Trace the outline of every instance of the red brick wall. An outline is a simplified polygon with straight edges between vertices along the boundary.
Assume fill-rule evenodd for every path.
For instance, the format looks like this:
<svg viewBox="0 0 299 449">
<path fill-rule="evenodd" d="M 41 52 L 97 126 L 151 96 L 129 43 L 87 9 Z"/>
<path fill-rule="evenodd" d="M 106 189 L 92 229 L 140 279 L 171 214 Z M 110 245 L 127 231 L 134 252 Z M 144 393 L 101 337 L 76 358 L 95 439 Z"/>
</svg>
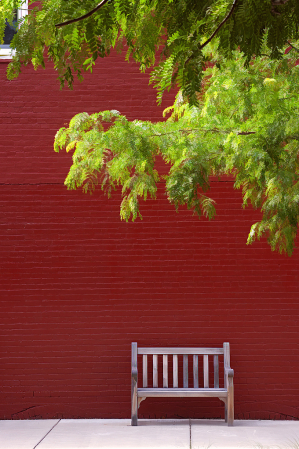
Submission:
<svg viewBox="0 0 299 449">
<path fill-rule="evenodd" d="M 99 61 L 94 73 L 72 91 L 60 91 L 53 69 L 35 72 L 27 67 L 20 78 L 11 82 L 5 80 L 6 63 L 0 63 L 1 184 L 0 259 L 1 274 L 0 299 L 1 314 L 0 329 L 0 419 L 50 418 L 124 418 L 130 416 L 130 342 L 135 341 L 144 346 L 220 346 L 224 340 L 231 343 L 231 363 L 235 371 L 235 400 L 236 418 L 299 418 L 298 399 L 299 350 L 298 327 L 298 249 L 291 258 L 271 252 L 265 241 L 246 247 L 246 239 L 250 226 L 259 214 L 248 209 L 242 210 L 240 192 L 234 191 L 231 181 L 213 182 L 211 193 L 218 205 L 215 221 L 199 220 L 183 208 L 178 215 L 167 201 L 161 185 L 158 200 L 142 204 L 143 221 L 124 223 L 119 220 L 120 196 L 117 192 L 109 202 L 100 191 L 91 196 L 78 192 L 68 192 L 63 184 L 70 162 L 70 155 L 54 154 L 52 144 L 55 132 L 77 112 L 117 109 L 133 118 L 159 120 L 162 109 L 155 106 L 155 91 L 147 86 L 148 78 L 120 57 L 113 56 L 107 61 Z M 217 400 L 183 400 L 148 399 L 140 406 L 140 417 L 223 417 L 223 404 Z M 168 95 L 164 107 L 170 103 L 174 95 Z"/>
</svg>

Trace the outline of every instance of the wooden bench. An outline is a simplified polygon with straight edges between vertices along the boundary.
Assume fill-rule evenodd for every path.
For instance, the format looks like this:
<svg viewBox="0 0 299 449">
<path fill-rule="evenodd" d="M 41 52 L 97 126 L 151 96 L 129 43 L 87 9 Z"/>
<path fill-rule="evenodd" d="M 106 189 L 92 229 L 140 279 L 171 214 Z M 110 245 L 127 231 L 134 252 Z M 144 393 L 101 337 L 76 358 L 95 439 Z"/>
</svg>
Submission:
<svg viewBox="0 0 299 449">
<path fill-rule="evenodd" d="M 234 414 L 234 392 L 233 381 L 234 371 L 230 367 L 230 350 L 229 343 L 223 343 L 223 348 L 138 348 L 136 342 L 132 342 L 131 371 L 131 426 L 137 426 L 138 422 L 138 411 L 141 401 L 150 397 L 216 397 L 225 403 L 225 420 L 229 426 L 233 426 Z M 138 387 L 137 355 L 142 355 L 143 361 L 143 388 Z M 163 388 L 158 388 L 158 355 L 163 356 Z M 183 388 L 179 388 L 178 375 L 178 356 L 183 355 Z M 189 388 L 188 381 L 188 359 L 191 354 L 193 357 L 193 386 Z M 198 363 L 198 355 L 203 356 L 203 388 L 199 388 Z M 148 387 L 148 356 L 152 356 L 153 370 L 153 387 Z M 224 388 L 219 388 L 219 356 L 223 356 Z M 209 387 L 209 356 L 213 356 L 214 386 Z M 169 387 L 168 376 L 168 356 L 172 356 L 173 378 L 172 387 Z"/>
</svg>

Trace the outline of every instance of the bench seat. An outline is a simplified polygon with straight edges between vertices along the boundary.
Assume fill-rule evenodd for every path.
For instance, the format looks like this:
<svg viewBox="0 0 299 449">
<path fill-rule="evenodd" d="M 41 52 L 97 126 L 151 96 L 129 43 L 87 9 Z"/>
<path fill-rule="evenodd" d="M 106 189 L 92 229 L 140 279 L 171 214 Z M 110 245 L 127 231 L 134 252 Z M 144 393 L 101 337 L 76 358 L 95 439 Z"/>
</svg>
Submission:
<svg viewBox="0 0 299 449">
<path fill-rule="evenodd" d="M 140 397 L 144 398 L 149 397 L 206 397 L 227 398 L 227 389 L 223 388 L 137 388 L 138 399 Z"/>
</svg>

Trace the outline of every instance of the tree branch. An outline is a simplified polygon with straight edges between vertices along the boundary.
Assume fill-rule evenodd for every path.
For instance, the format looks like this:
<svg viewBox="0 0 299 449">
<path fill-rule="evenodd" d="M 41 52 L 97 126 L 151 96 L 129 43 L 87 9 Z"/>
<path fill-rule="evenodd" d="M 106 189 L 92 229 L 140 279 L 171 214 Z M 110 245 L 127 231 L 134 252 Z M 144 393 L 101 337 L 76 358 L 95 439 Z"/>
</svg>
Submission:
<svg viewBox="0 0 299 449">
<path fill-rule="evenodd" d="M 219 25 L 212 35 L 199 47 L 200 49 L 200 50 L 206 46 L 213 38 L 218 32 L 220 29 L 224 24 L 231 16 L 235 8 L 238 1 L 239 0 L 234 0 L 233 4 L 230 11 L 226 17 Z"/>
<path fill-rule="evenodd" d="M 274 6 L 280 6 L 285 4 L 290 0 L 272 0 L 273 7 Z"/>
<path fill-rule="evenodd" d="M 224 24 L 231 16 L 235 8 L 238 1 L 239 0 L 234 0 L 233 4 L 230 11 L 223 21 L 219 24 L 217 28 L 214 32 L 199 48 L 200 50 L 204 48 L 214 37 L 218 32 Z M 192 59 L 193 55 L 192 55 L 186 60 L 185 65 Z"/>
<path fill-rule="evenodd" d="M 61 27 L 66 26 L 66 25 L 80 21 L 91 16 L 92 15 L 108 2 L 110 0 L 102 0 L 96 7 L 84 15 L 74 19 L 71 19 L 67 21 L 60 23 L 59 23 L 54 26 L 58 28 Z"/>
</svg>

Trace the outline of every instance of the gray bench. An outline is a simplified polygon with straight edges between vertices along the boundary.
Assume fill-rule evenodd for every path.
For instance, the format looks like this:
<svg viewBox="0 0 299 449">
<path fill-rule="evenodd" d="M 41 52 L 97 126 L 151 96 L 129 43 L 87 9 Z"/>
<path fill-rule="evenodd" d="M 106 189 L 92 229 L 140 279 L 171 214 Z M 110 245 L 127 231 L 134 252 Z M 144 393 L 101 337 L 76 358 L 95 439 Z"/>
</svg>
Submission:
<svg viewBox="0 0 299 449">
<path fill-rule="evenodd" d="M 229 426 L 233 426 L 234 414 L 234 393 L 233 380 L 234 372 L 230 367 L 230 350 L 229 343 L 223 343 L 223 348 L 138 348 L 136 342 L 132 342 L 131 367 L 131 426 L 137 426 L 138 422 L 138 409 L 142 400 L 151 397 L 216 397 L 225 403 L 225 420 Z M 142 355 L 143 361 L 143 384 L 142 388 L 138 388 L 138 378 L 137 359 L 138 355 Z M 183 388 L 178 388 L 178 357 L 183 355 Z M 158 388 L 158 357 L 163 356 L 163 388 Z M 193 386 L 189 388 L 188 381 L 188 356 L 193 355 Z M 148 356 L 152 356 L 153 368 L 153 387 L 148 388 Z M 203 356 L 203 388 L 199 388 L 198 363 L 198 356 Z M 223 356 L 224 388 L 219 388 L 219 356 Z M 209 387 L 209 356 L 213 356 L 214 386 Z M 168 384 L 168 356 L 172 357 L 173 375 L 172 388 Z"/>
</svg>

